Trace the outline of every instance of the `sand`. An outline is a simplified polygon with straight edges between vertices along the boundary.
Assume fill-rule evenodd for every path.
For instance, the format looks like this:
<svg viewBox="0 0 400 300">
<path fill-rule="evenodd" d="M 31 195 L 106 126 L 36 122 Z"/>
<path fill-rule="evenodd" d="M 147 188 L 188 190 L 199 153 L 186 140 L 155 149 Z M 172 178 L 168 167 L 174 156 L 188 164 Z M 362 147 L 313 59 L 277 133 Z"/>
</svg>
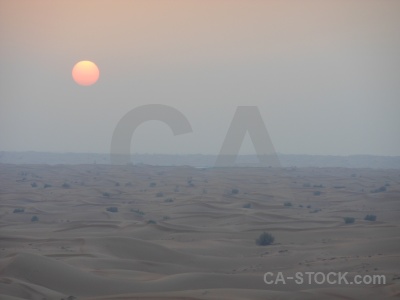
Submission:
<svg viewBox="0 0 400 300">
<path fill-rule="evenodd" d="M 1 164 L 0 170 L 0 299 L 65 299 L 309 299 L 398 299 L 400 295 L 400 170 L 383 170 L 336 168 L 287 168 L 283 170 L 256 168 L 205 169 L 188 167 L 121 166 L 101 165 L 23 165 Z M 266 284 L 263 277 L 266 272 L 281 273 L 285 276 L 293 276 L 298 272 L 348 272 L 349 280 L 356 275 L 385 275 L 386 284 L 319 284 L 315 282 L 298 284 L 288 279 L 285 284 Z M 276 237 L 272 245 L 260 246 L 254 242 L 264 230 Z M 363 220 L 367 214 L 377 215 L 377 221 Z M 355 217 L 354 224 L 345 224 L 343 217 Z M 35 215 L 39 220 L 31 221 Z"/>
</svg>

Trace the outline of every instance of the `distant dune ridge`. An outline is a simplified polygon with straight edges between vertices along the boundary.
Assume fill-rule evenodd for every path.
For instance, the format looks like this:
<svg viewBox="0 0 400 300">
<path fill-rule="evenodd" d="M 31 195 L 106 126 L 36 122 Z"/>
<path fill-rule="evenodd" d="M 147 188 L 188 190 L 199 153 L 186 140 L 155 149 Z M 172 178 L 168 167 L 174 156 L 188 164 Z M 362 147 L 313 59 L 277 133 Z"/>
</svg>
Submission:
<svg viewBox="0 0 400 300">
<path fill-rule="evenodd" d="M 384 156 L 362 155 L 339 156 L 317 155 L 303 155 L 277 154 L 282 167 L 335 167 L 358 168 L 389 169 L 400 169 L 400 156 Z M 0 151 L 0 163 L 19 164 L 90 164 L 94 163 L 101 164 L 110 164 L 110 154 L 88 153 L 58 153 L 36 152 L 14 152 Z M 218 156 L 214 155 L 188 154 L 184 155 L 154 154 L 134 154 L 131 159 L 133 164 L 142 164 L 164 166 L 182 166 L 205 167 L 213 167 Z M 236 166 L 258 166 L 259 162 L 256 155 L 238 155 L 236 162 Z"/>
<path fill-rule="evenodd" d="M 143 164 L 119 166 L 97 163 L 62 165 L 39 164 L 40 154 L 30 153 L 20 159 L 39 159 L 31 164 L 0 164 L 0 299 L 9 300 L 32 299 L 36 300 L 196 299 L 398 299 L 400 292 L 400 244 L 399 229 L 400 169 L 347 168 L 264 168 L 238 167 L 214 169 L 185 166 L 151 166 Z M 263 277 L 266 272 L 282 272 L 287 276 L 306 271 L 324 272 L 349 272 L 349 280 L 356 275 L 385 275 L 386 284 L 341 285 L 317 284 L 296 284 L 290 280 L 285 284 L 266 284 Z M 256 245 L 256 240 L 264 231 L 272 234 L 275 239 L 269 246 Z M 69 155 L 47 156 L 48 163 L 54 163 L 58 158 L 71 159 Z M 16 156 L 2 153 L 2 162 Z M 354 218 L 354 223 L 346 224 L 345 217 Z M 88 160 L 98 156 L 78 156 Z M 372 214 L 377 218 L 364 218 Z"/>
</svg>

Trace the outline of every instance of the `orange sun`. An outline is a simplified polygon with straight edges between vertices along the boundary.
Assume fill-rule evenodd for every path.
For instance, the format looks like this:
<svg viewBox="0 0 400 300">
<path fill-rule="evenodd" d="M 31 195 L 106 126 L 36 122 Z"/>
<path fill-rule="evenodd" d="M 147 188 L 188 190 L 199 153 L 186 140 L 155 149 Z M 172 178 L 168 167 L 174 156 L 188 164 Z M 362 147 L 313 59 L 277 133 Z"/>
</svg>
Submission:
<svg viewBox="0 0 400 300">
<path fill-rule="evenodd" d="M 72 70 L 72 76 L 75 82 L 79 84 L 79 85 L 88 86 L 93 84 L 98 81 L 99 75 L 99 70 L 96 64 L 90 61 L 81 61 L 77 63 L 76 63 Z"/>
</svg>

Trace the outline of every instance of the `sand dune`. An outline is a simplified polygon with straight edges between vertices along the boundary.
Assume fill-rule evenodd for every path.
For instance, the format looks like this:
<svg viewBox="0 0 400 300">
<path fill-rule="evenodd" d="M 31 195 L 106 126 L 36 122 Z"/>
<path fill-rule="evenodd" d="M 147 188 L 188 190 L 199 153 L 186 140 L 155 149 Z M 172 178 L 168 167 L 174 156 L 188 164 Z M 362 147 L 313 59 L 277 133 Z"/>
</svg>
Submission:
<svg viewBox="0 0 400 300">
<path fill-rule="evenodd" d="M 65 299 L 333 299 L 394 299 L 400 296 L 400 249 L 399 226 L 400 174 L 398 170 L 382 170 L 331 168 L 278 170 L 255 168 L 199 169 L 187 167 L 115 166 L 96 165 L 58 166 L 34 165 L 5 165 L 0 167 L 0 299 Z M 384 275 L 387 280 L 386 284 L 341 285 L 317 284 L 297 284 L 291 280 L 283 284 L 266 284 L 263 279 L 266 272 L 282 272 L 287 276 L 306 271 L 324 272 L 348 272 L 350 278 L 359 275 Z M 276 240 L 270 246 L 257 246 L 254 240 L 264 231 L 272 233 Z M 363 220 L 368 213 L 378 216 L 375 221 Z M 343 217 L 355 217 L 354 224 L 345 224 Z"/>
</svg>

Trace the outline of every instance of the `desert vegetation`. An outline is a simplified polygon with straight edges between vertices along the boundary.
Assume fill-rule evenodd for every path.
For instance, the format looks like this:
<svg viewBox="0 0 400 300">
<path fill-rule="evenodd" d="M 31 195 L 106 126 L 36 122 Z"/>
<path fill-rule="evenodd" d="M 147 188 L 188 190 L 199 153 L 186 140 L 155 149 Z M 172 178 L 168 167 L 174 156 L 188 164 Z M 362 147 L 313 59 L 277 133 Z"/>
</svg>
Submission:
<svg viewBox="0 0 400 300">
<path fill-rule="evenodd" d="M 62 186 L 62 188 L 67 189 L 69 189 L 71 187 L 69 183 L 63 183 Z"/>
<path fill-rule="evenodd" d="M 365 216 L 364 220 L 371 221 L 376 221 L 377 217 L 378 216 L 371 214 L 369 214 Z"/>
<path fill-rule="evenodd" d="M 146 214 L 142 211 L 138 209 L 131 209 L 131 212 L 137 213 L 135 214 L 142 216 Z"/>
<path fill-rule="evenodd" d="M 273 243 L 275 239 L 270 233 L 264 232 L 256 239 L 256 244 L 260 246 L 264 246 L 269 245 Z"/>
<path fill-rule="evenodd" d="M 118 212 L 118 208 L 113 206 L 111 207 L 109 207 L 106 209 L 107 211 L 115 213 Z"/>
<path fill-rule="evenodd" d="M 355 222 L 355 218 L 353 217 L 344 217 L 343 219 L 346 225 L 347 224 L 351 224 Z"/>
<path fill-rule="evenodd" d="M 374 193 L 379 193 L 384 192 L 388 189 L 387 188 L 386 186 L 381 186 L 381 187 L 374 189 L 369 192 Z"/>
</svg>

